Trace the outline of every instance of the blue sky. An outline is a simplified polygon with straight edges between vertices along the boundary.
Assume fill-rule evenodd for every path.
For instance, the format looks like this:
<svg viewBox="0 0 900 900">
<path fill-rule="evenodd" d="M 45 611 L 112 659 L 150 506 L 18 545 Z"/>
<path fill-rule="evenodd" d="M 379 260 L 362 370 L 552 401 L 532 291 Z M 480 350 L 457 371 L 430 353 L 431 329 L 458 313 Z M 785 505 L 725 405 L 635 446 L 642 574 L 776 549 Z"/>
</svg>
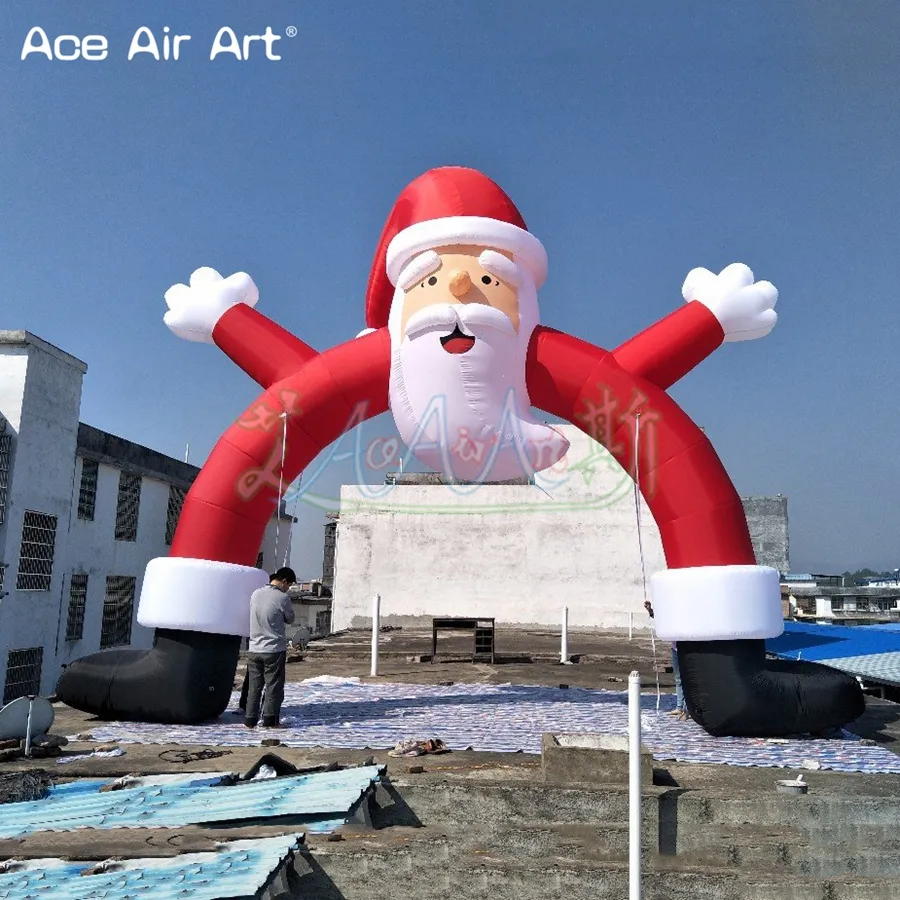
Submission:
<svg viewBox="0 0 900 900">
<path fill-rule="evenodd" d="M 320 350 L 349 339 L 364 327 L 363 296 L 376 240 L 395 196 L 409 180 L 436 164 L 479 167 L 507 189 L 549 251 L 550 276 L 541 298 L 544 322 L 610 348 L 681 304 L 680 287 L 688 270 L 742 261 L 780 288 L 779 325 L 764 341 L 725 346 L 672 391 L 691 416 L 706 429 L 741 493 L 788 495 L 794 570 L 895 567 L 898 562 L 898 331 L 900 148 L 900 6 L 890 0 L 829 4 L 805 0 L 605 3 L 458 2 L 157 2 L 26 2 L 5 0 L 0 11 L 0 316 L 4 328 L 26 328 L 89 362 L 81 419 L 154 448 L 198 463 L 259 390 L 215 348 L 178 341 L 162 323 L 164 291 L 202 265 L 252 274 L 261 291 L 259 309 Z M 25 35 L 37 24 L 50 34 L 105 34 L 111 51 L 103 62 L 19 59 Z M 250 60 L 208 56 L 215 33 L 226 24 L 242 34 L 298 32 L 274 44 L 281 61 L 267 61 L 258 42 Z M 322 514 L 301 502 L 293 557 L 299 572 L 317 574 L 321 568 Z M 191 35 L 178 61 L 126 56 L 138 27 Z M 328 467 L 322 491 L 356 479 L 347 463 Z M 394 432 L 384 416 L 367 427 L 366 438 Z"/>
</svg>

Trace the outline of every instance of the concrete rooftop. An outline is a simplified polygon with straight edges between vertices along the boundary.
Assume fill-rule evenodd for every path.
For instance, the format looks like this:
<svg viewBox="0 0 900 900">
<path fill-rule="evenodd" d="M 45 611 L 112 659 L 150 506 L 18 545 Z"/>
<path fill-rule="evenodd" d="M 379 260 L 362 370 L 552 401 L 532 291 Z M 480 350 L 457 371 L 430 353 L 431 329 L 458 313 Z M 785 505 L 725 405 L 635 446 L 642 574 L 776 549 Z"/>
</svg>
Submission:
<svg viewBox="0 0 900 900">
<path fill-rule="evenodd" d="M 0 763 L 0 773 L 39 768 L 65 778 L 248 771 L 264 752 L 273 752 L 299 768 L 330 764 L 387 766 L 387 782 L 379 791 L 374 831 L 350 825 L 340 830 L 338 844 L 324 835 L 306 835 L 305 871 L 290 897 L 347 900 L 375 896 L 407 900 L 442 884 L 461 900 L 489 894 L 500 900 L 621 899 L 627 886 L 627 795 L 626 785 L 589 785 L 548 783 L 542 775 L 542 757 L 518 753 L 456 752 L 410 759 L 391 759 L 386 751 L 122 744 L 123 756 L 87 759 L 59 767 L 54 758 Z M 900 897 L 900 881 L 893 876 L 896 854 L 886 852 L 900 811 L 900 776 L 805 771 L 810 796 L 795 798 L 775 794 L 774 781 L 788 776 L 785 770 L 655 762 L 643 796 L 648 900 L 714 898 L 718 900 L 878 899 Z M 672 691 L 667 644 L 657 642 L 656 659 L 649 636 L 572 631 L 568 641 L 575 665 L 559 665 L 559 633 L 498 629 L 496 664 L 470 661 L 471 635 L 440 637 L 438 662 L 429 663 L 430 633 L 397 629 L 381 633 L 380 678 L 369 679 L 369 633 L 349 632 L 315 642 L 289 662 L 288 676 L 293 682 L 320 675 L 355 676 L 366 682 L 523 684 L 623 689 L 629 672 L 637 668 L 647 690 L 655 683 L 657 665 L 662 689 Z M 32 834 L 17 841 L 0 841 L 0 858 L 62 857 L 100 859 L 212 849 L 217 841 L 284 834 L 297 826 L 275 822 L 249 826 L 238 823 L 223 828 L 131 829 Z M 872 699 L 863 718 L 851 729 L 894 750 L 900 746 L 900 706 Z M 62 749 L 67 755 L 91 750 L 90 730 L 100 722 L 59 704 L 53 733 L 84 736 Z"/>
</svg>

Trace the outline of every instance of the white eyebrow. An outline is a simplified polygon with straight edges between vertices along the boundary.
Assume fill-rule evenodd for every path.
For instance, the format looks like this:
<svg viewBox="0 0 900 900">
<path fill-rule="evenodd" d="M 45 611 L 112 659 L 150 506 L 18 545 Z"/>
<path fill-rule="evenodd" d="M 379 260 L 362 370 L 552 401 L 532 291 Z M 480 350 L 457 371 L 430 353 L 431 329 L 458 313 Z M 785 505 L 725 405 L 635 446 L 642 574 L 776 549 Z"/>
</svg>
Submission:
<svg viewBox="0 0 900 900">
<path fill-rule="evenodd" d="M 506 282 L 517 287 L 522 284 L 522 276 L 518 265 L 507 257 L 493 250 L 484 250 L 479 257 L 479 262 L 485 270 Z"/>
<path fill-rule="evenodd" d="M 416 256 L 402 269 L 398 278 L 397 287 L 404 291 L 409 289 L 425 277 L 441 267 L 441 257 L 433 250 L 428 250 Z"/>
</svg>

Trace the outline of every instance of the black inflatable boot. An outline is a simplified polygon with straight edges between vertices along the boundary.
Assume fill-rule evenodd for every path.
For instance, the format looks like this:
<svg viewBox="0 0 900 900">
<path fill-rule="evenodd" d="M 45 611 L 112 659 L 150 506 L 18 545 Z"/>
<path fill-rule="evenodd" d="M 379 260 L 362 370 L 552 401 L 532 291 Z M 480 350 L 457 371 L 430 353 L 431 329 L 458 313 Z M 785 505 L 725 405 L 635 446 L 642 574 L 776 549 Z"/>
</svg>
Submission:
<svg viewBox="0 0 900 900">
<path fill-rule="evenodd" d="M 72 707 L 103 718 L 169 724 L 191 724 L 215 719 L 225 711 L 231 696 L 242 639 L 238 636 L 160 629 L 156 629 L 153 648 L 146 650 L 123 649 L 100 652 L 74 661 L 62 672 L 56 692 L 60 700 Z"/>
<path fill-rule="evenodd" d="M 651 583 L 656 631 L 661 639 L 676 642 L 681 680 L 688 712 L 707 732 L 715 736 L 771 737 L 819 732 L 849 724 L 865 711 L 864 695 L 855 678 L 837 670 L 809 662 L 770 660 L 766 658 L 765 639 L 782 635 L 784 623 L 778 570 L 750 564 L 668 569 L 653 575 Z"/>
<path fill-rule="evenodd" d="M 268 575 L 260 569 L 228 563 L 172 556 L 151 560 L 145 571 L 137 617 L 139 624 L 155 629 L 153 646 L 147 650 L 121 649 L 104 651 L 76 660 L 64 670 L 57 687 L 57 696 L 68 705 L 103 718 L 167 724 L 193 724 L 217 718 L 224 712 L 230 699 L 242 638 L 249 634 L 251 594 L 268 581 Z"/>
<path fill-rule="evenodd" d="M 843 726 L 860 717 L 865 710 L 865 700 L 860 686 L 853 676 L 816 663 L 767 659 L 764 640 L 733 640 L 729 641 L 678 641 L 677 646 L 679 666 L 686 706 L 692 717 L 712 736 L 776 737 L 822 731 Z"/>
</svg>

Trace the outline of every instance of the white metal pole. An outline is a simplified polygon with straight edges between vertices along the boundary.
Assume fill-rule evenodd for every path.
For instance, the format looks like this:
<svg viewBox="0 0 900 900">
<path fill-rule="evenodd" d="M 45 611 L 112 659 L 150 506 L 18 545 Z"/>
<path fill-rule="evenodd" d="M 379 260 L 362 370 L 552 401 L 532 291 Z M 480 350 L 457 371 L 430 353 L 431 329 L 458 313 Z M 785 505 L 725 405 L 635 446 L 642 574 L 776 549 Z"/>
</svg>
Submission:
<svg viewBox="0 0 900 900">
<path fill-rule="evenodd" d="M 633 636 L 633 612 L 629 612 L 629 641 L 631 641 Z"/>
<path fill-rule="evenodd" d="M 375 678 L 378 674 L 378 657 L 379 645 L 378 645 L 380 626 L 380 594 L 376 593 L 373 598 L 372 613 L 371 663 L 370 675 Z"/>
<path fill-rule="evenodd" d="M 569 662 L 568 655 L 568 608 L 564 607 L 562 611 L 561 653 L 560 655 L 562 664 L 566 664 Z"/>
<path fill-rule="evenodd" d="M 189 461 L 190 448 L 190 444 L 188 443 L 187 442 L 185 453 L 185 463 L 188 463 Z"/>
<path fill-rule="evenodd" d="M 641 712 L 640 708 L 641 694 L 640 672 L 634 671 L 629 674 L 629 900 L 641 900 Z"/>
<path fill-rule="evenodd" d="M 29 708 L 27 720 L 25 747 L 24 753 L 26 757 L 31 757 L 32 723 L 32 716 L 34 697 L 30 695 L 29 700 Z"/>
</svg>

